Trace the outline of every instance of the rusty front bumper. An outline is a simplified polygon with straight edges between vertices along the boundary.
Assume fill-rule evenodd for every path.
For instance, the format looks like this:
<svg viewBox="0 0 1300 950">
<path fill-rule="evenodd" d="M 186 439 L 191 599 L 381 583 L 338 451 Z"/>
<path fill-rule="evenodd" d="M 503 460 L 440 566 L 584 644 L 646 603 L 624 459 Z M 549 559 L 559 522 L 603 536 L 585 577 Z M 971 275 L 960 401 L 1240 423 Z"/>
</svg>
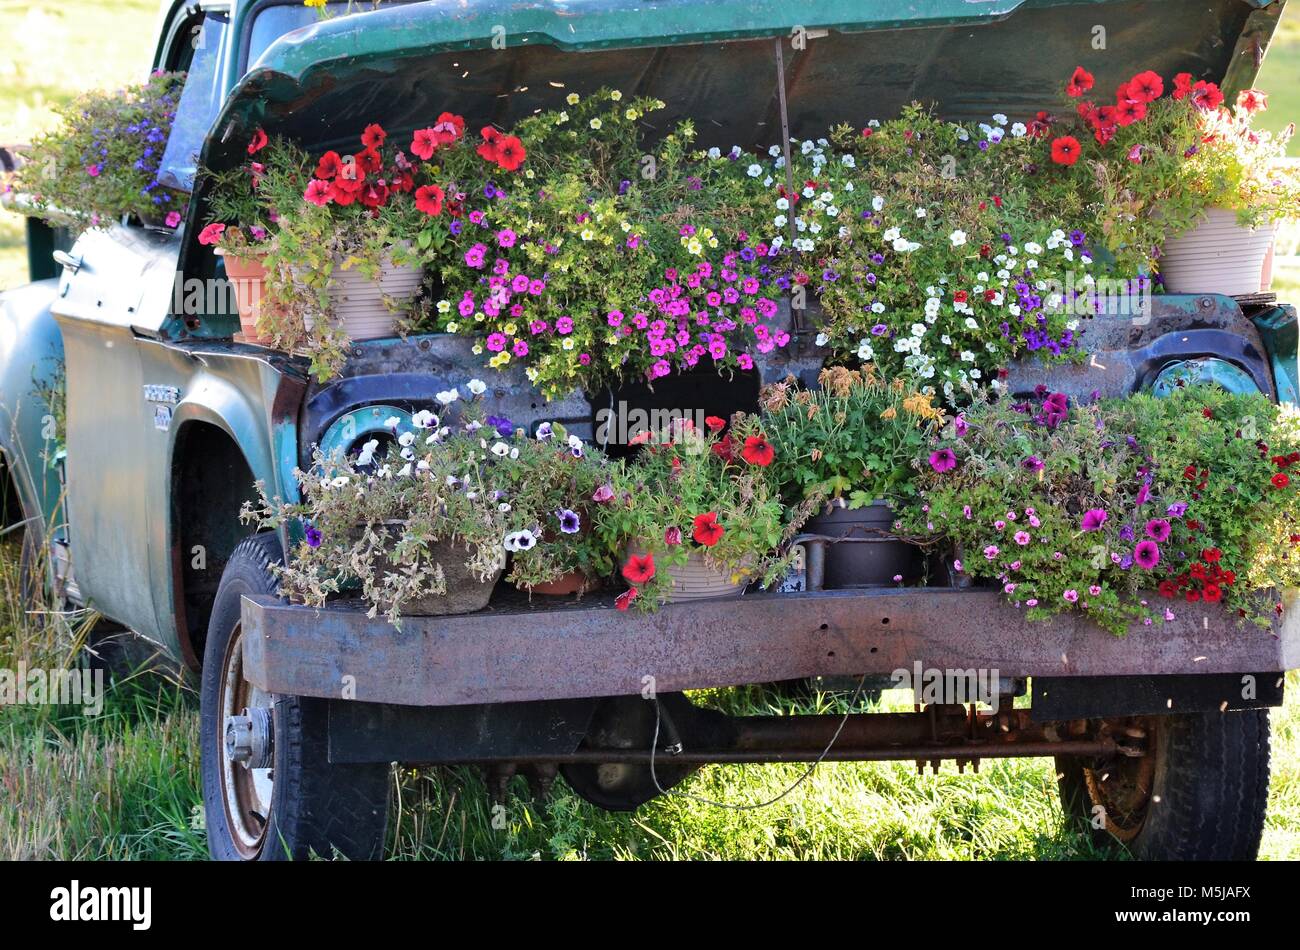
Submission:
<svg viewBox="0 0 1300 950">
<path fill-rule="evenodd" d="M 266 597 L 245 598 L 243 608 L 244 673 L 253 684 L 275 693 L 418 706 L 440 706 L 641 694 L 650 685 L 657 692 L 748 684 L 823 675 L 887 674 L 919 664 L 926 668 L 997 670 L 1000 676 L 1066 677 L 1232 673 L 1300 668 L 1300 622 L 1291 610 L 1269 632 L 1214 607 L 1176 605 L 1177 620 L 1113 637 L 1075 613 L 1049 622 L 1029 622 L 996 592 L 925 588 L 765 594 L 668 606 L 653 614 L 622 613 L 600 597 L 558 606 L 497 607 L 465 616 L 404 618 L 401 630 L 345 604 L 321 609 L 287 605 Z"/>
</svg>

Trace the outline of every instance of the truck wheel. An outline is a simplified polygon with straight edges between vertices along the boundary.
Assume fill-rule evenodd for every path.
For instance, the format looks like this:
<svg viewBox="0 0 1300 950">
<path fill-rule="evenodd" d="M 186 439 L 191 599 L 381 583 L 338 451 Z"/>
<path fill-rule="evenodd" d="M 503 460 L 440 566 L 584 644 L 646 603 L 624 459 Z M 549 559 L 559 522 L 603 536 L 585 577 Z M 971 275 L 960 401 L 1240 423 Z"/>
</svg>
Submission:
<svg viewBox="0 0 1300 950">
<path fill-rule="evenodd" d="M 1254 860 L 1262 837 L 1269 782 L 1269 722 L 1267 709 L 1236 712 L 1153 716 L 1143 720 L 1149 754 L 1138 759 L 1119 756 L 1104 763 L 1075 757 L 1056 757 L 1058 784 L 1065 816 L 1078 822 L 1098 845 L 1118 842 L 1141 860 Z"/>
<path fill-rule="evenodd" d="M 238 545 L 224 569 L 209 622 L 201 680 L 201 769 L 209 851 L 214 859 L 256 861 L 333 857 L 335 852 L 354 860 L 372 860 L 381 857 L 386 831 L 389 769 L 386 765 L 332 765 L 327 758 L 327 703 L 320 699 L 266 694 L 247 681 L 242 674 L 241 627 L 241 595 L 278 595 L 278 584 L 270 567 L 283 561 L 279 540 L 273 532 L 246 538 Z"/>
</svg>

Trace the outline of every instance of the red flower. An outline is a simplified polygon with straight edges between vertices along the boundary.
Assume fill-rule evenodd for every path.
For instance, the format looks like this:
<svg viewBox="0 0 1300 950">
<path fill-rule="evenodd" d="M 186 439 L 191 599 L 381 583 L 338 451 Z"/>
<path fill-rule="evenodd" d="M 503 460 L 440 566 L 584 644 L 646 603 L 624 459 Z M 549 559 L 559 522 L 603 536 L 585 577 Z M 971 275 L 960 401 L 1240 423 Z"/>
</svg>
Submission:
<svg viewBox="0 0 1300 950">
<path fill-rule="evenodd" d="M 954 301 L 958 303 L 966 303 L 969 299 L 967 291 L 962 290 L 954 292 Z"/>
<path fill-rule="evenodd" d="M 1222 599 L 1222 593 L 1221 589 L 1218 585 L 1210 583 L 1205 585 L 1203 592 L 1203 598 L 1206 603 L 1219 603 Z"/>
<path fill-rule="evenodd" d="M 1251 115 L 1266 109 L 1267 101 L 1267 96 L 1264 92 L 1254 89 L 1249 89 L 1239 92 L 1236 102 L 1237 109 L 1247 115 Z"/>
<path fill-rule="evenodd" d="M 635 600 L 639 593 L 637 587 L 630 587 L 628 590 L 618 596 L 615 601 L 616 608 L 621 611 L 626 611 L 629 607 L 632 601 Z"/>
<path fill-rule="evenodd" d="M 315 173 L 315 178 L 327 180 L 335 178 L 342 171 L 342 163 L 338 153 L 331 150 L 322 155 L 318 163 Z"/>
<path fill-rule="evenodd" d="M 251 155 L 255 154 L 267 145 L 268 138 L 263 129 L 259 128 L 254 131 L 250 139 L 247 149 L 247 153 Z"/>
<path fill-rule="evenodd" d="M 1068 166 L 1073 165 L 1077 160 L 1080 154 L 1080 146 L 1078 140 L 1072 136 L 1062 136 L 1053 140 L 1051 147 L 1051 157 L 1055 163 Z"/>
<path fill-rule="evenodd" d="M 201 245 L 213 245 L 217 244 L 227 226 L 221 223 L 212 223 L 203 228 L 199 235 L 198 240 Z"/>
<path fill-rule="evenodd" d="M 1214 418 L 1213 413 L 1211 409 L 1207 407 L 1203 407 L 1202 412 L 1203 417 L 1209 419 Z"/>
<path fill-rule="evenodd" d="M 1175 74 L 1174 81 L 1174 88 L 1172 92 L 1172 97 L 1176 100 L 1181 100 L 1192 92 L 1192 78 L 1190 73 L 1186 72 Z"/>
<path fill-rule="evenodd" d="M 726 437 L 715 443 L 711 446 L 711 451 L 726 462 L 731 462 L 734 458 L 731 437 Z"/>
<path fill-rule="evenodd" d="M 1215 564 L 1220 562 L 1222 554 L 1221 549 L 1215 548 L 1209 548 L 1201 550 L 1201 559 L 1207 564 Z"/>
<path fill-rule="evenodd" d="M 673 526 L 665 529 L 664 539 L 666 544 L 670 546 L 680 545 L 682 542 L 682 536 L 680 528 Z"/>
<path fill-rule="evenodd" d="M 442 145 L 452 144 L 463 135 L 465 124 L 463 117 L 446 112 L 442 112 L 438 117 L 432 130 L 437 144 Z"/>
<path fill-rule="evenodd" d="M 628 562 L 622 567 L 622 575 L 630 584 L 637 585 L 646 583 L 655 576 L 655 568 L 652 551 L 640 556 L 634 554 L 629 556 Z"/>
<path fill-rule="evenodd" d="M 381 207 L 387 202 L 389 195 L 389 187 L 380 181 L 370 181 L 365 184 L 359 195 L 359 200 L 362 205 L 371 209 Z"/>
<path fill-rule="evenodd" d="M 1127 100 L 1116 104 L 1116 121 L 1119 126 L 1128 126 L 1144 118 L 1146 114 L 1146 106 L 1144 102 L 1131 100 Z"/>
<path fill-rule="evenodd" d="M 330 203 L 332 199 L 332 186 L 327 182 L 320 179 L 313 179 L 308 185 L 304 193 L 304 199 L 309 202 L 322 207 Z"/>
<path fill-rule="evenodd" d="M 1272 476 L 1271 481 L 1274 486 L 1279 489 L 1288 487 L 1289 483 L 1289 476 L 1284 472 L 1279 472 Z"/>
<path fill-rule="evenodd" d="M 1183 478 L 1190 480 L 1194 480 L 1197 475 L 1197 471 L 1194 465 L 1187 465 L 1183 472 Z"/>
<path fill-rule="evenodd" d="M 382 147 L 386 138 L 386 132 L 379 124 L 370 124 L 365 127 L 360 140 L 367 150 L 377 150 Z"/>
<path fill-rule="evenodd" d="M 355 156 L 355 161 L 362 172 L 369 173 L 379 172 L 382 168 L 382 159 L 379 152 L 375 149 L 367 148 Z"/>
<path fill-rule="evenodd" d="M 433 128 L 417 130 L 414 134 L 412 143 L 409 150 L 418 157 L 426 161 L 430 160 L 438 147 L 437 134 Z"/>
<path fill-rule="evenodd" d="M 707 416 L 705 420 L 706 426 L 712 431 L 717 432 L 722 430 L 726 425 L 726 420 L 720 417 L 714 416 Z"/>
<path fill-rule="evenodd" d="M 391 182 L 391 186 L 394 190 L 399 192 L 408 193 L 412 191 L 414 187 L 414 177 L 410 171 L 403 170 L 396 173 Z"/>
<path fill-rule="evenodd" d="M 514 171 L 523 163 L 526 157 L 526 152 L 520 139 L 513 136 L 508 136 L 498 140 L 496 162 L 503 170 Z"/>
<path fill-rule="evenodd" d="M 497 162 L 497 143 L 501 137 L 499 131 L 490 126 L 481 129 L 481 136 L 483 141 L 476 149 L 478 155 L 488 161 Z"/>
<path fill-rule="evenodd" d="M 1069 96 L 1078 97 L 1093 88 L 1094 83 L 1094 76 L 1081 66 L 1077 66 L 1067 84 L 1066 91 Z"/>
<path fill-rule="evenodd" d="M 415 203 L 418 210 L 430 216 L 437 216 L 441 214 L 445 195 L 444 191 L 439 185 L 425 185 L 415 191 Z"/>
<path fill-rule="evenodd" d="M 750 436 L 746 438 L 742 456 L 749 464 L 765 467 L 773 461 L 775 452 L 773 448 L 762 434 L 755 436 Z"/>
<path fill-rule="evenodd" d="M 717 520 L 716 512 L 708 512 L 697 516 L 693 520 L 693 530 L 692 537 L 695 542 L 704 546 L 710 547 L 716 544 L 724 534 L 724 528 Z"/>
<path fill-rule="evenodd" d="M 1177 588 L 1173 581 L 1169 580 L 1163 580 L 1158 586 L 1158 591 L 1160 595 L 1166 598 L 1173 598 L 1177 592 Z"/>
<path fill-rule="evenodd" d="M 1140 102 L 1148 103 L 1160 97 L 1163 92 L 1163 80 L 1158 74 L 1151 70 L 1147 70 L 1136 75 L 1126 84 L 1128 97 Z"/>
<path fill-rule="evenodd" d="M 1210 111 L 1218 108 L 1223 100 L 1223 95 L 1217 84 L 1203 80 L 1195 83 L 1191 91 L 1191 96 L 1197 107 L 1203 110 Z"/>
<path fill-rule="evenodd" d="M 349 170 L 355 171 L 354 167 L 349 166 L 344 170 L 346 171 L 329 184 L 328 198 L 341 206 L 348 206 L 356 201 L 364 184 L 363 179 L 354 179 L 347 176 Z"/>
<path fill-rule="evenodd" d="M 1201 598 L 1201 593 L 1198 591 L 1193 589 L 1186 592 L 1185 598 L 1188 603 L 1194 603 L 1199 602 Z"/>
</svg>

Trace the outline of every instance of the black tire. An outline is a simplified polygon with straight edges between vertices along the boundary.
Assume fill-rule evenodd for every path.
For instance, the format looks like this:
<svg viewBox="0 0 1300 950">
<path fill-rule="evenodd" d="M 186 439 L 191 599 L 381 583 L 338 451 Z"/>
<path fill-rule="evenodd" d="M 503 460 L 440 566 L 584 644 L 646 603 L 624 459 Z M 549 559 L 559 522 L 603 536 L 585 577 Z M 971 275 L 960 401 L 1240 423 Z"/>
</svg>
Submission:
<svg viewBox="0 0 1300 950">
<path fill-rule="evenodd" d="M 1270 727 L 1267 709 L 1235 712 L 1157 716 L 1148 719 L 1152 752 L 1147 763 L 1140 759 L 1115 759 L 1103 765 L 1072 757 L 1057 757 L 1056 762 L 1062 806 L 1067 819 L 1075 819 L 1098 846 L 1121 844 L 1140 860 L 1192 861 L 1256 859 L 1264 825 L 1270 770 Z M 1126 785 L 1142 792 L 1126 796 L 1118 809 L 1106 789 Z"/>
<path fill-rule="evenodd" d="M 280 545 L 274 532 L 245 538 L 236 548 L 224 570 L 213 607 L 205 646 L 201 683 L 201 768 L 209 852 L 215 860 L 302 860 L 314 855 L 328 859 L 336 853 L 351 860 L 374 860 L 382 857 L 387 821 L 389 770 L 386 765 L 334 765 L 328 762 L 327 701 L 290 695 L 269 697 L 274 728 L 273 767 L 263 772 L 261 785 L 248 776 L 254 771 L 224 758 L 224 708 L 227 703 L 226 684 L 233 680 L 239 684 L 232 697 L 247 689 L 263 703 L 269 700 L 244 682 L 237 666 L 241 595 L 248 594 L 278 595 L 278 585 L 270 567 L 283 561 Z M 259 824 L 255 808 L 242 807 L 250 801 L 259 806 L 262 798 L 240 797 L 239 789 L 264 788 L 270 782 L 268 813 Z"/>
</svg>

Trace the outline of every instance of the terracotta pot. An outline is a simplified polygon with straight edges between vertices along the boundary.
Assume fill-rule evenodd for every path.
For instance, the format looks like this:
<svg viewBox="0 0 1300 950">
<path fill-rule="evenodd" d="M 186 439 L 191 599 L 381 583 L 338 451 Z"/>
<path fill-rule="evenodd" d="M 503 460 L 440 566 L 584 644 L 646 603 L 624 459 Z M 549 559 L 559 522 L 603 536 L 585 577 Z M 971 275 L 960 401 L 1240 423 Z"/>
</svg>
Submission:
<svg viewBox="0 0 1300 950">
<path fill-rule="evenodd" d="M 485 580 L 481 580 L 464 564 L 469 552 L 461 545 L 445 539 L 430 546 L 427 561 L 441 565 L 446 583 L 446 593 L 439 595 L 430 595 L 407 601 L 401 608 L 402 616 L 434 616 L 470 613 L 486 608 L 503 568 Z M 401 568 L 385 556 L 380 556 L 375 563 L 376 570 L 383 572 L 397 572 Z M 404 522 L 392 521 L 383 526 L 395 543 L 405 526 Z M 381 602 L 380 607 L 386 610 L 391 604 Z"/>
<path fill-rule="evenodd" d="M 265 341 L 258 335 L 257 322 L 266 273 L 261 256 L 239 257 L 227 252 L 224 256 L 226 277 L 234 290 L 244 342 L 261 343 Z"/>
<path fill-rule="evenodd" d="M 336 260 L 328 287 L 333 319 L 344 331 L 351 340 L 364 340 L 390 337 L 394 335 L 396 322 L 407 310 L 422 282 L 424 272 L 418 267 L 386 263 L 381 267 L 378 280 L 371 280 L 355 267 L 342 270 L 341 261 Z M 398 310 L 389 310 L 384 297 L 397 301 Z M 307 329 L 311 329 L 312 321 L 308 318 Z"/>
<path fill-rule="evenodd" d="M 664 598 L 664 603 L 684 602 L 708 599 L 738 597 L 743 593 L 748 584 L 747 580 L 732 582 L 730 573 L 710 566 L 700 552 L 692 550 L 685 565 L 656 565 L 657 570 L 665 573 L 672 581 L 671 589 Z M 635 548 L 628 548 L 627 555 L 643 556 L 644 552 Z"/>
<path fill-rule="evenodd" d="M 597 581 L 580 570 L 576 570 L 563 575 L 552 581 L 531 586 L 519 585 L 520 589 L 530 594 L 552 595 L 553 596 L 585 593 L 597 587 Z"/>
<path fill-rule="evenodd" d="M 1190 230 L 1165 242 L 1159 264 L 1159 271 L 1167 292 L 1184 294 L 1217 293 L 1233 296 L 1259 293 L 1263 284 L 1262 272 L 1265 257 L 1274 237 L 1275 225 L 1265 225 L 1253 230 L 1238 225 L 1235 211 L 1211 207 L 1202 221 Z"/>
</svg>

